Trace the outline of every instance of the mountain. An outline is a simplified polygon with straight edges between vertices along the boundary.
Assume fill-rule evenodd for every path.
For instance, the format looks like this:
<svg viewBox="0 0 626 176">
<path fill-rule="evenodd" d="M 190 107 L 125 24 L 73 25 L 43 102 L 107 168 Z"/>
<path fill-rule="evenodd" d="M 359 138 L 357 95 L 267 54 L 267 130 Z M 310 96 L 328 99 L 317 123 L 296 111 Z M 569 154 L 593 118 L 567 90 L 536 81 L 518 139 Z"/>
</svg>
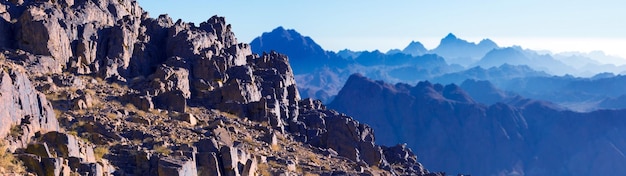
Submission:
<svg viewBox="0 0 626 176">
<path fill-rule="evenodd" d="M 450 73 L 439 76 L 432 79 L 434 83 L 451 84 L 451 83 L 460 84 L 467 79 L 482 80 L 487 80 L 493 83 L 497 86 L 500 86 L 512 79 L 516 78 L 533 77 L 549 77 L 550 75 L 542 71 L 537 71 L 527 66 L 523 65 L 514 65 L 504 64 L 499 66 L 486 69 L 482 67 L 478 66 L 462 71 Z"/>
<path fill-rule="evenodd" d="M 479 42 L 478 44 L 469 42 L 465 40 L 457 38 L 454 34 L 450 33 L 441 40 L 439 45 L 434 49 L 429 52 L 445 57 L 447 62 L 460 65 L 467 66 L 477 61 L 481 58 L 487 53 L 492 50 L 498 48 L 497 44 L 489 39 L 485 39 Z"/>
<path fill-rule="evenodd" d="M 621 153 L 626 147 L 623 134 L 626 130 L 626 120 L 622 118 L 626 111 L 622 110 L 605 110 L 586 113 L 579 113 L 566 110 L 547 102 L 524 99 L 508 104 L 498 103 L 491 105 L 485 105 L 477 102 L 458 86 L 436 84 L 421 82 L 414 86 L 403 84 L 390 85 L 381 81 L 374 81 L 359 75 L 352 75 L 329 107 L 342 111 L 366 123 L 372 124 L 373 129 L 385 138 L 378 138 L 381 143 L 405 143 L 419 153 L 421 161 L 430 168 L 457 173 L 470 173 L 474 175 L 623 175 L 626 171 L 621 165 L 626 159 Z"/>
<path fill-rule="evenodd" d="M 224 17 L 214 16 L 198 25 L 180 20 L 175 22 L 165 14 L 152 19 L 134 0 L 102 1 L 80 1 L 66 0 L 44 1 L 25 0 L 21 1 L 0 1 L 0 142 L 0 175 L 186 175 L 444 175 L 440 173 L 430 173 L 419 163 L 415 154 L 404 145 L 381 146 L 377 144 L 371 127 L 339 112 L 325 107 L 320 101 L 300 98 L 293 71 L 287 55 L 272 51 L 254 54 L 248 44 L 239 43 Z M 293 33 L 277 30 L 281 37 L 296 40 L 301 44 L 313 46 L 306 38 L 298 38 Z M 311 47 L 304 51 L 318 53 L 319 48 Z"/>
<path fill-rule="evenodd" d="M 537 70 L 544 71 L 555 75 L 576 74 L 579 72 L 571 67 L 553 58 L 549 55 L 542 55 L 530 50 L 524 50 L 518 47 L 509 47 L 496 49 L 490 51 L 479 61 L 474 64 L 476 66 L 480 66 L 486 68 L 499 66 L 503 64 L 518 65 L 526 65 Z"/>
<path fill-rule="evenodd" d="M 384 53 L 377 50 L 373 51 L 353 51 L 346 49 L 335 53 L 331 51 L 325 51 L 309 37 L 305 37 L 294 30 L 287 30 L 282 27 L 278 27 L 272 31 L 266 33 L 254 39 L 250 44 L 253 52 L 258 53 L 273 51 L 285 52 L 290 58 L 290 64 L 293 69 L 297 82 L 299 88 L 299 92 L 303 98 L 314 98 L 319 99 L 328 104 L 338 92 L 351 74 L 360 73 L 374 78 L 381 79 L 392 82 L 415 82 L 448 73 L 462 70 L 463 66 L 447 64 L 444 58 L 434 54 L 427 54 L 426 50 L 420 42 L 413 42 L 401 52 L 394 50 Z M 404 51 L 411 52 L 406 54 Z"/>
<path fill-rule="evenodd" d="M 423 44 L 417 41 L 412 41 L 408 46 L 404 48 L 401 52 L 407 54 L 414 56 L 419 56 L 428 53 L 428 51 L 424 46 Z"/>
<path fill-rule="evenodd" d="M 544 100 L 554 102 L 577 111 L 590 111 L 600 109 L 604 107 L 609 107 L 597 104 L 606 99 L 612 99 L 626 94 L 622 87 L 626 77 L 622 75 L 612 76 L 604 74 L 600 74 L 599 76 L 590 78 L 582 78 L 570 76 L 533 77 L 519 78 L 515 78 L 498 85 L 502 89 L 513 92 L 525 97 Z M 620 103 L 610 106 L 611 108 L 626 108 L 626 106 L 620 106 Z"/>
<path fill-rule="evenodd" d="M 296 74 L 310 73 L 323 66 L 332 67 L 345 67 L 347 61 L 338 56 L 333 52 L 326 51 L 309 37 L 304 36 L 292 29 L 287 30 L 282 27 L 277 27 L 277 28 L 268 33 L 264 33 L 259 37 L 255 38 L 250 44 L 253 53 L 261 53 L 273 51 L 284 53 L 290 57 L 290 64 Z"/>
<path fill-rule="evenodd" d="M 490 105 L 498 103 L 504 103 L 516 100 L 521 98 L 520 96 L 513 93 L 506 92 L 499 89 L 492 84 L 488 81 L 484 80 L 479 80 L 467 79 L 459 86 L 478 102 L 482 103 L 486 105 Z"/>
<path fill-rule="evenodd" d="M 357 51 L 353 51 L 346 49 L 344 49 L 339 51 L 338 50 L 337 55 L 340 57 L 351 60 L 358 57 L 362 52 Z"/>
</svg>

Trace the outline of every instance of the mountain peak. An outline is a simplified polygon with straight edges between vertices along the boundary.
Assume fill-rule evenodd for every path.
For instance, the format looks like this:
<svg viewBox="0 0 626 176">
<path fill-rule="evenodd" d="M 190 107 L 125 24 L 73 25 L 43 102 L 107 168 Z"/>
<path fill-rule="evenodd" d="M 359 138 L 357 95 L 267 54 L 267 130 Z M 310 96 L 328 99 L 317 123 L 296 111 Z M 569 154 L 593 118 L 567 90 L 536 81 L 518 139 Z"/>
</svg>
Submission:
<svg viewBox="0 0 626 176">
<path fill-rule="evenodd" d="M 272 31 L 272 32 L 276 32 L 285 31 L 286 30 L 283 26 L 279 26 L 273 30 Z"/>
<path fill-rule="evenodd" d="M 480 41 L 478 45 L 481 46 L 495 48 L 499 47 L 498 46 L 495 42 L 490 39 L 486 38 L 488 39 L 484 39 Z"/>
<path fill-rule="evenodd" d="M 423 54 L 427 53 L 427 49 L 425 48 L 423 44 L 418 41 L 411 41 L 411 43 L 406 47 L 402 50 L 403 53 L 408 54 L 415 56 L 423 55 Z"/>
<path fill-rule="evenodd" d="M 443 38 L 443 40 L 454 40 L 458 39 L 457 36 L 456 37 L 453 33 L 449 33 L 446 37 Z"/>
</svg>

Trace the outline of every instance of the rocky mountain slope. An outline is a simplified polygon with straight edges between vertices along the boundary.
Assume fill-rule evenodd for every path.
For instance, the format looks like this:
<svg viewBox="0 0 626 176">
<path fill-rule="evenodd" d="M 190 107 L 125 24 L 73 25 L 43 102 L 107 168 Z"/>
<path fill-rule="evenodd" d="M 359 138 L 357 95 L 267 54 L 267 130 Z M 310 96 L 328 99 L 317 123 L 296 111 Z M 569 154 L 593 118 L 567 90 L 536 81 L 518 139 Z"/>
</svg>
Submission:
<svg viewBox="0 0 626 176">
<path fill-rule="evenodd" d="M 371 128 L 341 113 L 326 108 L 318 101 L 300 98 L 288 57 L 275 52 L 253 54 L 249 45 L 239 43 L 222 17 L 212 17 L 198 26 L 179 20 L 175 22 L 165 14 L 153 19 L 133 0 L 76 0 L 36 1 L 0 1 L 0 118 L 0 133 L 14 158 L 6 157 L 14 165 L 0 169 L 3 174 L 25 174 L 19 169 L 11 169 L 23 164 L 27 173 L 39 175 L 278 175 L 423 175 L 431 174 L 417 161 L 416 156 L 405 146 L 386 147 L 377 145 Z"/>
<path fill-rule="evenodd" d="M 546 102 L 523 99 L 490 105 L 479 104 L 461 88 L 453 84 L 445 85 L 421 82 L 414 86 L 403 84 L 390 85 L 381 81 L 374 81 L 359 75 L 352 75 L 329 107 L 345 112 L 363 122 L 371 124 L 376 133 L 386 138 L 378 138 L 380 143 L 387 144 L 405 142 L 419 154 L 422 162 L 430 168 L 449 171 L 453 173 L 471 173 L 477 175 L 625 175 L 626 170 L 621 166 L 626 160 L 622 154 L 626 147 L 624 136 L 626 128 L 625 110 L 606 110 L 583 113 L 572 112 Z"/>
</svg>

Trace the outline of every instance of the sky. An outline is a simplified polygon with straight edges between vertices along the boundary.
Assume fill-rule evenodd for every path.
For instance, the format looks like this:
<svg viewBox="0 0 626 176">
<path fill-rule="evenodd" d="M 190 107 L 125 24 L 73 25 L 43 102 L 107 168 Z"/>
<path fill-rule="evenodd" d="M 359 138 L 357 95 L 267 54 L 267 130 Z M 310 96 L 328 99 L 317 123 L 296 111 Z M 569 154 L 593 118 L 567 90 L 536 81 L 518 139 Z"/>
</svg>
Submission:
<svg viewBox="0 0 626 176">
<path fill-rule="evenodd" d="M 576 51 L 586 52 L 601 50 L 611 55 L 626 57 L 626 3 L 619 0 L 554 0 L 548 1 L 542 0 L 414 0 L 363 1 L 359 0 L 327 0 L 305 1 L 281 0 L 260 1 L 256 0 L 217 1 L 212 0 L 138 0 L 140 4 L 153 18 L 161 14 L 167 14 L 175 20 L 180 19 L 198 24 L 214 15 L 224 16 L 232 28 L 239 42 L 249 43 L 256 37 L 279 26 L 295 30 L 304 35 L 309 36 L 325 49 L 335 51 L 343 49 L 360 50 L 377 50 L 385 51 L 395 48 L 403 48 L 412 41 L 420 41 L 429 49 L 436 47 L 441 39 L 450 33 L 468 41 L 477 42 L 485 38 L 492 39 L 501 46 L 519 45 L 525 48 L 539 50 L 549 50 L 553 52 Z"/>
</svg>

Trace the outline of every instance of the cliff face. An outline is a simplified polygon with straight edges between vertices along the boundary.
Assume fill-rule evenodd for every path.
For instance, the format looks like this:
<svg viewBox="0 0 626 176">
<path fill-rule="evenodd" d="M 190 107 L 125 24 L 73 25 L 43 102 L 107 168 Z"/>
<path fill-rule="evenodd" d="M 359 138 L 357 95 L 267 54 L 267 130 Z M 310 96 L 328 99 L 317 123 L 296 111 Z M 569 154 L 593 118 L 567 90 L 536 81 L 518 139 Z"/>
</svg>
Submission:
<svg viewBox="0 0 626 176">
<path fill-rule="evenodd" d="M 8 140 L 11 144 L 9 150 L 13 151 L 17 148 L 25 148 L 28 143 L 30 143 L 32 137 L 37 133 L 44 133 L 50 131 L 59 131 L 59 125 L 55 116 L 54 111 L 51 105 L 46 99 L 45 95 L 37 91 L 32 85 L 25 71 L 22 67 L 12 64 L 4 63 L 0 63 L 0 88 L 0 136 L 9 136 Z"/>
<path fill-rule="evenodd" d="M 626 130 L 626 122 L 623 118 L 624 110 L 598 111 L 587 113 L 578 113 L 564 110 L 549 103 L 520 98 L 514 99 L 506 104 L 498 103 L 488 106 L 476 102 L 459 87 L 454 85 L 444 85 L 421 82 L 414 86 L 403 84 L 390 85 L 380 81 L 375 81 L 353 74 L 335 99 L 329 106 L 345 113 L 364 123 L 370 124 L 379 136 L 378 141 L 383 144 L 406 143 L 418 153 L 420 160 L 431 169 L 444 170 L 454 173 L 468 173 L 480 175 L 592 175 L 599 174 L 618 175 L 626 173 L 617 163 L 626 161 L 621 153 L 626 146 L 621 138 Z"/>
<path fill-rule="evenodd" d="M 223 17 L 213 17 L 198 26 L 180 21 L 174 22 L 166 15 L 151 19 L 134 0 L 77 0 L 34 1 L 0 1 L 0 36 L 0 47 L 3 53 L 1 79 L 0 136 L 15 134 L 15 138 L 9 138 L 11 148 L 32 173 L 63 175 L 73 173 L 101 175 L 105 174 L 124 175 L 245 175 L 304 174 L 309 173 L 320 174 L 421 175 L 428 174 L 410 150 L 404 146 L 384 147 L 377 145 L 371 128 L 335 111 L 326 109 L 321 102 L 307 99 L 301 101 L 287 56 L 275 52 L 253 55 L 248 44 L 239 44 Z"/>
</svg>

